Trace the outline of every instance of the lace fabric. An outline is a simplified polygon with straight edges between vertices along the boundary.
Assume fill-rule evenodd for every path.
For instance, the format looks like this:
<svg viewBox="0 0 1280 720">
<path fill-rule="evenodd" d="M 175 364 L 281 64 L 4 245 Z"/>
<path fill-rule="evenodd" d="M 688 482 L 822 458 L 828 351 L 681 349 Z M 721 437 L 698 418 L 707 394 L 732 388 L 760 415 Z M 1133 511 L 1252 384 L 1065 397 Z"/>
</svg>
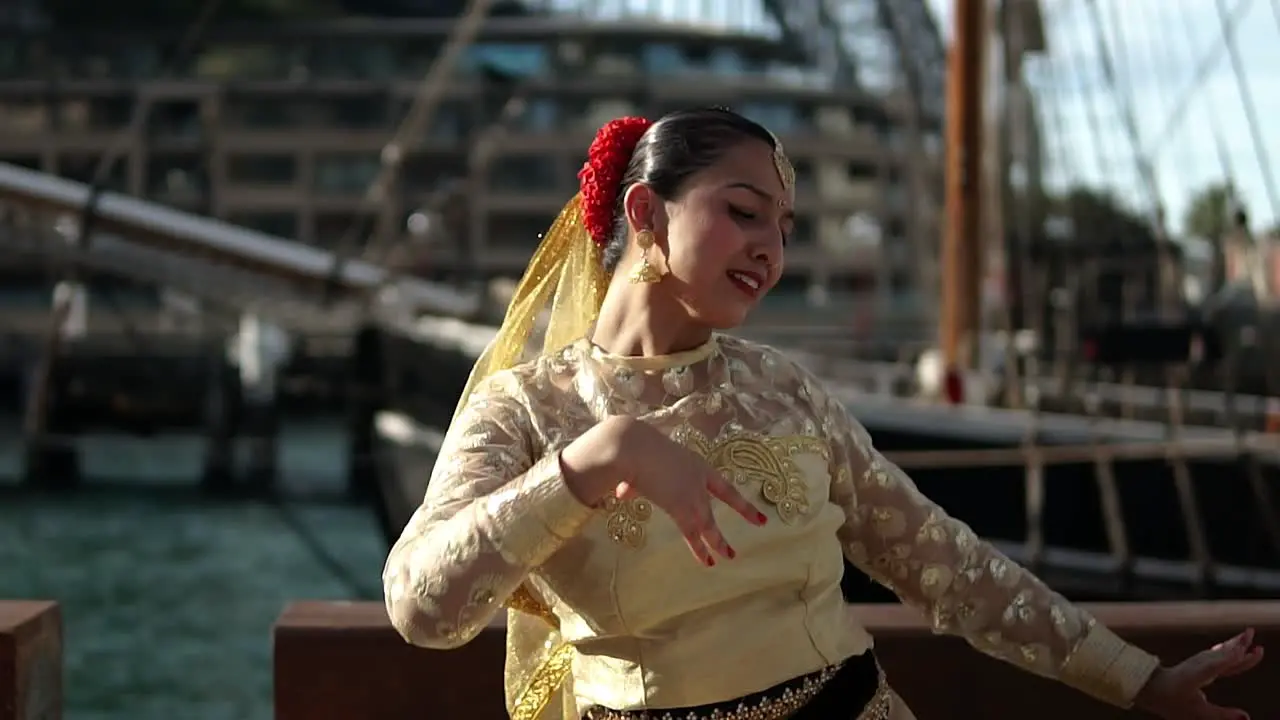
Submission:
<svg viewBox="0 0 1280 720">
<path fill-rule="evenodd" d="M 776 350 L 725 336 L 687 352 L 655 359 L 610 356 L 582 340 L 490 376 L 477 385 L 450 428 L 425 499 L 389 557 L 384 579 L 390 616 L 412 641 L 432 647 L 455 647 L 478 634 L 505 602 L 523 609 L 509 613 L 508 696 L 513 718 L 568 718 L 591 704 L 620 710 L 703 705 L 749 694 L 867 651 L 872 641 L 845 604 L 839 589 L 844 557 L 929 616 L 938 630 L 963 636 L 981 650 L 1119 705 L 1129 704 L 1158 661 L 1126 644 L 922 496 L 907 477 L 875 451 L 865 431 L 813 376 Z M 614 413 L 639 417 L 704 455 L 770 517 L 765 528 L 751 526 L 726 507 L 716 506 L 716 519 L 739 556 L 709 569 L 694 561 L 674 524 L 644 499 L 585 507 L 569 494 L 559 474 L 556 452 L 597 422 Z"/>
</svg>

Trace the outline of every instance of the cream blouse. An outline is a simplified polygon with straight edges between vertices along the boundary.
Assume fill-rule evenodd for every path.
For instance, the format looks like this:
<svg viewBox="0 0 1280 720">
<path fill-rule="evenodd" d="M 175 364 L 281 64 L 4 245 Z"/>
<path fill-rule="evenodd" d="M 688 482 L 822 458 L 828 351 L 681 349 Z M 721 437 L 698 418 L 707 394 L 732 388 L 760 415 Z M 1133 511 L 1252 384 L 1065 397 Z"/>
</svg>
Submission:
<svg viewBox="0 0 1280 720">
<path fill-rule="evenodd" d="M 815 377 L 775 349 L 720 335 L 698 349 L 663 357 L 632 358 L 607 355 L 584 340 L 486 380 L 448 431 L 423 501 L 389 555 L 383 576 L 387 607 L 393 623 L 409 642 L 431 648 L 456 648 L 476 636 L 520 584 L 531 579 L 558 619 L 562 636 L 576 648 L 571 680 L 579 708 L 597 704 L 616 709 L 670 708 L 718 702 L 748 694 L 867 651 L 873 641 L 849 610 L 840 587 L 845 558 L 929 617 L 937 631 L 961 635 L 978 649 L 1118 705 L 1129 706 L 1159 661 L 1122 640 L 988 544 L 921 494 L 905 474 L 878 454 L 865 431 Z M 602 419 L 619 413 L 643 419 L 703 455 L 769 516 L 766 526 L 755 527 L 715 500 L 715 518 L 738 556 L 707 568 L 694 559 L 674 523 L 644 499 L 586 507 L 569 492 L 559 472 L 558 451 Z"/>
</svg>

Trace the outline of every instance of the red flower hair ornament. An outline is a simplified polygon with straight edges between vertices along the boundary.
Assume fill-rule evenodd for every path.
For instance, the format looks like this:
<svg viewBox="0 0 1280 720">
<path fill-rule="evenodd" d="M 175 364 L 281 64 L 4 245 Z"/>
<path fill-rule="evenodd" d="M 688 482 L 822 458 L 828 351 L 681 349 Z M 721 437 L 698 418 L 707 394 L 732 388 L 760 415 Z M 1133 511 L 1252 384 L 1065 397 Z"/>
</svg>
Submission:
<svg viewBox="0 0 1280 720">
<path fill-rule="evenodd" d="M 613 229 L 614 209 L 620 191 L 623 177 L 639 140 L 653 123 L 644 117 L 623 117 L 611 121 L 600 128 L 589 148 L 588 159 L 578 174 L 580 187 L 583 222 L 593 242 L 602 249 L 608 242 Z"/>
</svg>

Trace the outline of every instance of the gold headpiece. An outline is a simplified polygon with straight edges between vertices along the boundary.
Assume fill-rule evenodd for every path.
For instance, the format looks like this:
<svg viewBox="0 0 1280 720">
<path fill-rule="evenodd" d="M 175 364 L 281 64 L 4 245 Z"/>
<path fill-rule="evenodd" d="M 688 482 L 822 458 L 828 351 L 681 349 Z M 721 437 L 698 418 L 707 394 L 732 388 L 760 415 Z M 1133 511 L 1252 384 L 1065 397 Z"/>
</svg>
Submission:
<svg viewBox="0 0 1280 720">
<path fill-rule="evenodd" d="M 771 132 L 774 141 L 773 160 L 780 179 L 790 202 L 794 203 L 796 175 L 794 167 L 786 155 L 782 144 L 779 138 Z"/>
</svg>

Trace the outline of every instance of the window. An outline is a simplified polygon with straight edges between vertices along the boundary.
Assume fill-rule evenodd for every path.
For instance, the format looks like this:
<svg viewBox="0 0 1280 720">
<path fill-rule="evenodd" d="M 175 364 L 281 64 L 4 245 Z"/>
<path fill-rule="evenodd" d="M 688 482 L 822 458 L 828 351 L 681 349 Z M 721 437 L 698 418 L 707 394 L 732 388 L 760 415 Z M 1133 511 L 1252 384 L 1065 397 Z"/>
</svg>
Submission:
<svg viewBox="0 0 1280 720">
<path fill-rule="evenodd" d="M 227 219 L 230 223 L 278 237 L 292 239 L 297 237 L 299 224 L 296 212 L 261 212 L 259 213 L 233 213 L 228 215 Z"/>
<path fill-rule="evenodd" d="M 401 185 L 407 195 L 433 193 L 450 185 L 465 181 L 469 172 L 465 151 L 461 150 L 454 152 L 441 152 L 415 153 L 407 157 L 401 170 Z"/>
<path fill-rule="evenodd" d="M 38 155 L 16 155 L 0 157 L 0 161 L 21 167 L 33 170 L 42 171 L 43 167 L 42 158 Z"/>
<path fill-rule="evenodd" d="M 335 41 L 331 39 L 323 42 L 318 42 L 308 49 L 309 59 L 307 66 L 309 73 L 319 79 L 360 79 L 383 80 L 395 77 L 398 72 L 395 51 L 383 43 L 352 41 Z"/>
<path fill-rule="evenodd" d="M 91 183 L 101 157 L 96 154 L 81 154 L 80 153 L 60 156 L 57 161 L 57 174 L 66 178 L 84 183 Z M 127 175 L 127 165 L 123 158 L 118 158 L 112 164 L 108 171 L 108 175 L 105 187 L 112 190 L 124 192 L 128 190 Z"/>
<path fill-rule="evenodd" d="M 62 102 L 58 119 L 61 129 L 80 131 L 116 130 L 125 128 L 128 124 L 134 109 L 135 101 L 130 97 L 100 97 L 66 100 Z"/>
<path fill-rule="evenodd" d="M 715 48 L 710 53 L 707 64 L 709 69 L 716 74 L 731 76 L 740 76 L 748 73 L 750 68 L 738 51 L 730 48 Z"/>
<path fill-rule="evenodd" d="M 431 126 L 425 134 L 425 141 L 445 144 L 455 143 L 467 138 L 472 125 L 471 116 L 468 107 L 457 101 L 445 101 L 438 105 L 431 119 Z M 413 100 L 408 97 L 395 99 L 392 117 L 397 123 L 406 116 Z"/>
<path fill-rule="evenodd" d="M 31 133 L 44 131 L 50 128 L 50 118 L 49 107 L 43 99 L 32 97 L 6 98 L 0 105 L 0 129 L 23 133 Z"/>
<path fill-rule="evenodd" d="M 152 108 L 148 117 L 147 130 L 150 135 L 156 138 L 186 140 L 199 140 L 202 134 L 203 125 L 199 103 L 194 101 L 172 101 L 170 102 L 158 102 Z"/>
<path fill-rule="evenodd" d="M 297 160 L 295 156 L 286 154 L 229 155 L 227 167 L 228 178 L 231 182 L 258 185 L 291 185 L 297 178 Z"/>
<path fill-rule="evenodd" d="M 533 190 L 540 192 L 549 192 L 563 189 L 567 191 L 570 185 L 568 175 L 563 172 L 559 156 L 527 155 L 510 155 L 496 158 L 489 168 L 489 185 L 493 190 L 516 192 L 526 192 Z"/>
<path fill-rule="evenodd" d="M 870 163 L 853 161 L 846 164 L 846 173 L 849 180 L 854 181 L 858 181 L 877 177 L 879 173 L 877 165 Z"/>
<path fill-rule="evenodd" d="M 321 212 L 316 214 L 316 244 L 324 248 L 349 253 L 359 252 L 363 249 L 374 228 L 374 219 L 370 213 L 345 212 Z"/>
<path fill-rule="evenodd" d="M 471 74 L 487 69 L 506 75 L 518 77 L 529 77 L 549 74 L 550 70 L 549 54 L 547 48 L 539 44 L 478 44 L 469 49 L 462 61 L 462 71 Z"/>
<path fill-rule="evenodd" d="M 803 194 L 815 191 L 817 188 L 816 176 L 814 170 L 813 163 L 807 159 L 796 159 L 792 161 L 796 176 L 796 190 L 798 194 Z"/>
<path fill-rule="evenodd" d="M 211 45 L 197 56 L 193 64 L 193 72 L 199 78 L 273 80 L 289 78 L 300 65 L 302 58 L 296 48 L 269 42 L 246 42 L 240 43 L 220 42 Z"/>
<path fill-rule="evenodd" d="M 166 202 L 187 204 L 206 197 L 209 185 L 207 167 L 203 158 L 198 154 L 153 155 L 148 159 L 146 177 L 146 194 L 150 198 Z"/>
<path fill-rule="evenodd" d="M 241 128 L 257 130 L 268 130 L 291 129 L 308 124 L 310 119 L 314 117 L 314 110 L 307 102 L 294 98 L 283 98 L 279 96 L 237 94 L 228 97 L 224 106 L 225 116 L 228 128 Z"/>
<path fill-rule="evenodd" d="M 319 104 L 318 116 L 315 120 L 320 126 L 354 130 L 377 130 L 391 127 L 390 104 L 387 95 L 379 93 L 370 93 L 322 100 Z"/>
<path fill-rule="evenodd" d="M 367 154 L 346 153 L 342 154 L 321 154 L 316 157 L 314 190 L 321 194 L 360 195 L 367 191 L 379 174 L 381 167 L 379 155 L 371 153 Z"/>
<path fill-rule="evenodd" d="M 554 100 L 546 98 L 533 98 L 526 102 L 524 110 L 511 124 L 514 129 L 532 133 L 545 133 L 552 132 L 558 129 L 562 114 L 560 105 Z"/>
<path fill-rule="evenodd" d="M 802 215 L 798 215 L 795 220 L 794 228 L 789 240 L 790 246 L 809 246 L 815 244 L 816 240 L 816 233 L 814 224 L 812 218 Z"/>
<path fill-rule="evenodd" d="M 660 76 L 677 75 L 688 71 L 688 63 L 683 52 L 676 46 L 664 43 L 645 46 L 642 51 L 642 61 L 644 69 L 647 74 Z"/>
<path fill-rule="evenodd" d="M 531 252 L 536 248 L 541 236 L 548 228 L 555 216 L 542 213 L 504 213 L 491 216 L 488 220 L 487 242 L 491 247 L 516 248 L 523 248 Z"/>
<path fill-rule="evenodd" d="M 790 133 L 802 132 L 807 129 L 810 123 L 803 108 L 790 103 L 748 102 L 740 105 L 738 111 L 742 114 L 776 133 L 784 135 Z"/>
</svg>

